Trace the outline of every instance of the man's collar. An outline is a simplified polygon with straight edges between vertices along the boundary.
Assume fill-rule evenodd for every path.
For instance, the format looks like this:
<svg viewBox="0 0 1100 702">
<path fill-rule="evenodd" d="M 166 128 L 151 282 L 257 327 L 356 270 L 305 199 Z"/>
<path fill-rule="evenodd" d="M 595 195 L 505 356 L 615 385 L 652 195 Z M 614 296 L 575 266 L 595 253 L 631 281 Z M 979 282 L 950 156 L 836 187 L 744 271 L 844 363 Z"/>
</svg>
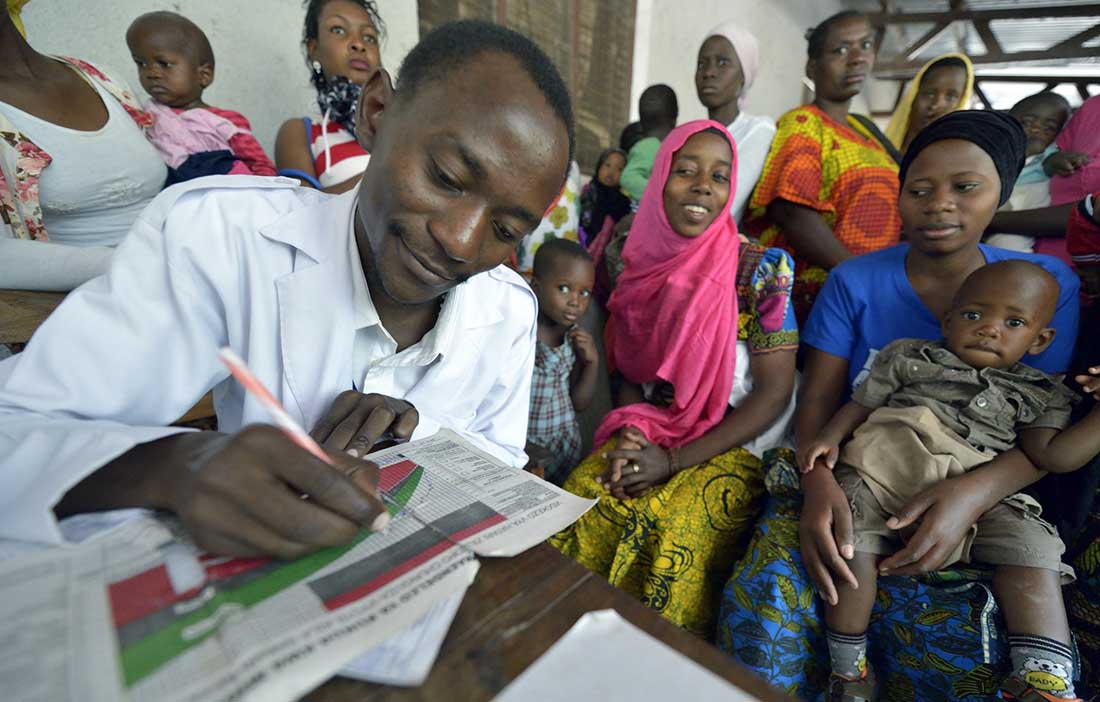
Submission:
<svg viewBox="0 0 1100 702">
<path fill-rule="evenodd" d="M 354 219 L 357 200 L 357 188 L 340 195 L 327 197 L 314 204 L 299 209 L 260 229 L 260 233 L 266 238 L 292 246 L 317 263 L 327 263 L 336 270 L 345 269 L 352 281 L 355 306 L 353 314 L 356 328 L 381 322 L 371 300 L 354 235 Z M 436 324 L 426 337 L 434 334 L 436 343 L 441 350 L 457 342 L 457 330 L 478 328 L 493 325 L 503 320 L 498 306 L 492 296 L 490 279 L 515 284 L 515 274 L 499 267 L 467 280 L 447 293 Z M 367 304 L 359 304 L 364 298 L 360 298 L 360 288 Z M 303 266 L 295 264 L 296 271 Z"/>
</svg>

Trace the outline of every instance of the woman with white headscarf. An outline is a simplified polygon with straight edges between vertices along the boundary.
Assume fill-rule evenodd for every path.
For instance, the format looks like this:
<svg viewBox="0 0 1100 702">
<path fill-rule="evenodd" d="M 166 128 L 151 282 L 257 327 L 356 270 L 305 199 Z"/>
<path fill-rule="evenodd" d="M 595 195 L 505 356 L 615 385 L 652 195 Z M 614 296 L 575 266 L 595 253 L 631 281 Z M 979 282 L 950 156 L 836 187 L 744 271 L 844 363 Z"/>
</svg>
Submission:
<svg viewBox="0 0 1100 702">
<path fill-rule="evenodd" d="M 724 22 L 709 31 L 699 51 L 695 79 L 699 100 L 708 110 L 708 118 L 726 125 L 736 144 L 738 157 L 737 180 L 731 214 L 739 223 L 763 169 L 776 129 L 775 122 L 771 118 L 747 114 L 742 109 L 759 67 L 758 43 L 754 35 L 731 22 Z"/>
</svg>

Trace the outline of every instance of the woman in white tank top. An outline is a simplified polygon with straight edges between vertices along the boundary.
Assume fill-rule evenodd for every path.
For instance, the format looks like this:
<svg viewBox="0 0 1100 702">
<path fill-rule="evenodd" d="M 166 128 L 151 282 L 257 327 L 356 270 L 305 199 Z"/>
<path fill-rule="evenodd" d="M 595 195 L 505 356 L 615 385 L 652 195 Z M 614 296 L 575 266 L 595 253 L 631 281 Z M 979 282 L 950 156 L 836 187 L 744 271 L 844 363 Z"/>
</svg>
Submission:
<svg viewBox="0 0 1100 702">
<path fill-rule="evenodd" d="M 127 89 L 86 62 L 48 57 L 31 49 L 6 12 L 0 18 L 0 65 L 5 66 L 0 83 L 0 180 L 3 184 L 0 231 L 0 288 L 67 291 L 106 271 L 113 248 L 119 244 L 144 207 L 163 187 L 167 170 L 154 148 L 144 137 L 141 124 L 146 118 Z"/>
</svg>

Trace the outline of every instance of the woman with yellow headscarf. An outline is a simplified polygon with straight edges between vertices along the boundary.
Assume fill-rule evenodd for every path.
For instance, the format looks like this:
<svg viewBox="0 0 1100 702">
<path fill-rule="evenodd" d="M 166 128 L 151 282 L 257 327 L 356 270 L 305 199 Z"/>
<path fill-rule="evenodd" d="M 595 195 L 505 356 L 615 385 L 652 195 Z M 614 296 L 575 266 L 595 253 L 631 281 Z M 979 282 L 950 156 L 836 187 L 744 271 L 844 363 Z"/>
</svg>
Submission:
<svg viewBox="0 0 1100 702">
<path fill-rule="evenodd" d="M 964 53 L 948 53 L 935 58 L 924 65 L 916 75 L 890 120 L 886 129 L 886 136 L 903 155 L 916 134 L 934 120 L 950 112 L 968 108 L 973 93 L 974 73 L 971 61 Z"/>
<path fill-rule="evenodd" d="M 21 19 L 21 11 L 24 6 L 30 2 L 30 0 L 7 0 L 7 11 L 16 29 L 25 37 L 25 29 Z"/>
</svg>

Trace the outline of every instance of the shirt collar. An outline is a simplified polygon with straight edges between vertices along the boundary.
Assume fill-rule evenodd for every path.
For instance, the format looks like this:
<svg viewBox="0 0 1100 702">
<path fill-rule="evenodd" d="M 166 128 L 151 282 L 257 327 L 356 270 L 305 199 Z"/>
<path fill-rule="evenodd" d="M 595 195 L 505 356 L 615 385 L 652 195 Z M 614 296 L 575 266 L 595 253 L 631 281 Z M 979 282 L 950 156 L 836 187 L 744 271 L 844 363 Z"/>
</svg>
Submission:
<svg viewBox="0 0 1100 702">
<path fill-rule="evenodd" d="M 461 284 L 445 294 L 436 323 L 418 342 L 393 356 L 394 365 L 426 365 L 445 355 L 450 350 L 458 337 L 462 321 L 461 309 L 468 295 L 466 284 Z M 391 334 L 383 326 L 372 299 L 360 261 L 354 226 L 355 207 L 349 214 L 347 230 L 348 234 L 348 259 L 353 264 L 351 271 L 353 294 L 352 328 L 357 331 L 374 327 L 392 343 L 396 344 Z M 380 365 L 391 365 L 384 360 Z"/>
</svg>

